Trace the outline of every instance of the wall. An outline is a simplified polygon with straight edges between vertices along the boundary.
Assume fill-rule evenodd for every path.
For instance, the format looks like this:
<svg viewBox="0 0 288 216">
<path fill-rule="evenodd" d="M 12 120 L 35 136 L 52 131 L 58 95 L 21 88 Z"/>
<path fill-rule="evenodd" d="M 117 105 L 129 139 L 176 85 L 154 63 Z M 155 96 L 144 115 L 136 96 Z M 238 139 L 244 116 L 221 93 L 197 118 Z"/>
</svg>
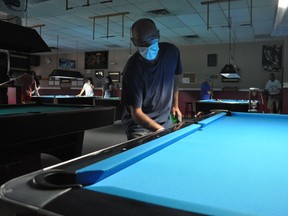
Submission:
<svg viewBox="0 0 288 216">
<path fill-rule="evenodd" d="M 284 50 L 283 54 L 286 54 L 287 45 L 286 45 L 285 41 L 269 41 L 271 42 L 239 43 L 235 45 L 235 63 L 240 69 L 239 74 L 241 78 L 239 82 L 222 82 L 220 72 L 225 65 L 225 64 L 229 63 L 228 52 L 228 44 L 207 45 L 187 46 L 179 47 L 181 55 L 181 59 L 183 67 L 184 73 L 196 73 L 196 83 L 182 84 L 181 88 L 198 88 L 203 80 L 210 75 L 215 75 L 216 79 L 213 80 L 213 87 L 222 89 L 224 87 L 234 87 L 247 89 L 250 87 L 255 87 L 264 88 L 266 82 L 268 78 L 268 72 L 262 69 L 262 45 L 271 45 L 284 44 Z M 129 56 L 129 50 L 114 50 L 109 52 L 108 69 L 104 69 L 105 73 L 109 71 L 122 71 Z M 47 80 L 48 76 L 57 66 L 57 55 L 48 56 L 51 58 L 51 64 L 46 64 L 45 59 L 48 55 L 41 56 L 40 67 L 33 67 L 37 74 L 41 75 L 44 80 Z M 95 78 L 94 75 L 93 70 L 84 70 L 84 53 L 72 53 L 70 54 L 58 55 L 58 58 L 64 58 L 76 60 L 76 70 L 80 71 L 85 77 L 91 77 Z M 217 66 L 207 66 L 207 54 L 217 54 Z M 279 80 L 281 77 L 280 73 L 276 73 L 276 76 Z M 286 58 L 283 57 L 284 62 L 286 65 Z M 45 82 L 41 85 L 45 86 L 47 83 Z M 287 82 L 288 78 L 285 77 Z M 131 52 L 135 52 L 135 49 Z"/>
<path fill-rule="evenodd" d="M 203 46 L 197 46 L 181 47 L 181 58 L 183 66 L 184 72 L 196 72 L 196 83 L 194 84 L 182 85 L 183 87 L 198 88 L 205 78 L 210 75 L 215 75 L 217 78 L 213 80 L 214 88 L 232 87 L 243 88 L 247 89 L 251 87 L 255 87 L 264 88 L 266 83 L 268 79 L 268 72 L 262 69 L 262 45 L 274 45 L 283 44 L 283 41 L 274 42 L 256 43 L 239 43 L 235 45 L 235 58 L 234 62 L 240 68 L 239 74 L 241 78 L 239 82 L 222 82 L 220 72 L 225 65 L 229 63 L 228 52 L 228 44 L 209 45 Z M 217 66 L 209 67 L 207 65 L 207 54 L 217 54 Z M 276 73 L 277 78 L 281 78 L 280 73 Z"/>
<path fill-rule="evenodd" d="M 262 45 L 283 45 L 283 65 L 285 69 L 284 72 L 284 86 L 288 87 L 288 75 L 287 68 L 288 64 L 287 55 L 288 46 L 287 37 L 282 41 L 272 41 L 248 43 L 241 43 L 235 44 L 235 55 L 234 62 L 230 62 L 231 63 L 235 63 L 240 69 L 239 74 L 241 78 L 239 82 L 222 82 L 220 72 L 222 69 L 229 61 L 228 54 L 228 44 L 203 45 L 191 46 L 183 46 L 179 47 L 180 51 L 184 74 L 191 73 L 195 73 L 196 77 L 195 83 L 181 84 L 181 108 L 183 111 L 184 107 L 185 101 L 197 100 L 199 87 L 201 83 L 207 76 L 212 75 L 216 77 L 213 81 L 213 88 L 218 91 L 222 91 L 223 88 L 230 88 L 239 89 L 241 92 L 232 91 L 225 95 L 231 98 L 248 96 L 248 89 L 251 87 L 256 87 L 263 89 L 268 79 L 269 72 L 263 70 L 262 65 Z M 64 58 L 76 60 L 76 70 L 80 71 L 85 77 L 93 77 L 95 83 L 94 70 L 84 70 L 84 53 L 70 53 L 72 54 L 58 55 L 50 55 L 51 63 L 47 64 L 44 59 L 49 55 L 42 55 L 40 65 L 41 66 L 33 68 L 39 76 L 40 74 L 43 80 L 41 82 L 43 88 L 51 89 L 52 87 L 48 85 L 48 76 L 57 66 L 57 58 Z M 108 69 L 104 70 L 106 76 L 109 71 L 122 71 L 130 55 L 130 51 L 126 49 L 124 50 L 117 50 L 109 51 Z M 217 66 L 207 66 L 207 54 L 217 54 Z M 283 99 L 285 98 L 283 110 L 288 114 L 288 103 L 286 100 L 288 93 L 285 88 Z M 281 78 L 281 73 L 276 72 L 276 78 L 280 80 Z M 135 53 L 135 48 L 133 48 L 132 53 Z M 77 89 L 81 89 L 80 85 Z M 121 83 L 119 85 L 121 88 Z"/>
<path fill-rule="evenodd" d="M 32 71 L 33 70 L 38 74 L 36 75 L 41 75 L 42 79 L 41 82 L 41 86 L 44 87 L 50 88 L 52 87 L 48 85 L 48 77 L 51 72 L 58 67 L 58 59 L 62 58 L 67 59 L 76 60 L 76 69 L 74 70 L 80 71 L 83 75 L 85 77 L 92 77 L 94 82 L 96 81 L 95 74 L 94 75 L 95 70 L 86 70 L 84 69 L 85 61 L 85 53 L 72 53 L 70 54 L 58 54 L 60 55 L 42 54 L 40 62 L 40 66 L 36 67 L 32 67 Z M 109 51 L 108 64 L 108 69 L 104 69 L 105 75 L 105 76 L 108 75 L 108 71 L 118 71 L 122 72 L 123 69 L 129 57 L 129 50 L 112 50 L 114 51 Z M 52 60 L 48 63 L 44 60 L 49 57 Z"/>
</svg>

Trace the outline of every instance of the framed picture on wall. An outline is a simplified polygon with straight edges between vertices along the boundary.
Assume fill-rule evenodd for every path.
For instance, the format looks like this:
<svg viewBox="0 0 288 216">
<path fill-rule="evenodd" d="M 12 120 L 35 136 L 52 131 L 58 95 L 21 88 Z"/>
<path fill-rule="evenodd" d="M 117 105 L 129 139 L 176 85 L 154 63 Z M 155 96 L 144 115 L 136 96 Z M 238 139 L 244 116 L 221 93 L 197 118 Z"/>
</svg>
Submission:
<svg viewBox="0 0 288 216">
<path fill-rule="evenodd" d="M 185 72 L 184 74 L 183 72 L 182 80 L 182 84 L 187 84 L 196 83 L 196 73 L 190 72 Z"/>
<path fill-rule="evenodd" d="M 108 56 L 109 52 L 107 51 L 95 51 L 91 52 L 85 52 L 85 69 L 107 69 L 108 67 Z"/>
<path fill-rule="evenodd" d="M 114 84 L 115 83 L 120 83 L 120 71 L 109 71 L 108 74 L 111 78 Z"/>
<path fill-rule="evenodd" d="M 60 58 L 59 61 L 59 67 L 65 69 L 75 69 L 76 67 L 76 62 L 77 61 L 68 59 Z"/>
<path fill-rule="evenodd" d="M 264 45 L 262 51 L 262 66 L 264 70 L 273 72 L 280 71 L 280 70 L 282 67 L 282 45 L 271 45 L 273 46 L 268 45 Z"/>
<path fill-rule="evenodd" d="M 207 57 L 207 66 L 217 66 L 217 54 L 208 54 Z"/>
</svg>

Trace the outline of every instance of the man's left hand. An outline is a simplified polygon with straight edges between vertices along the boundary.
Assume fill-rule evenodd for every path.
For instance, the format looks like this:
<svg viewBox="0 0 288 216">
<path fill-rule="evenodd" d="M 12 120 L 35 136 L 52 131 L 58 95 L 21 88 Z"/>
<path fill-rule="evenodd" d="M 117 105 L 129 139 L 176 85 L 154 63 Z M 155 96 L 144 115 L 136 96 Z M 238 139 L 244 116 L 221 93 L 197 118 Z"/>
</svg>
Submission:
<svg viewBox="0 0 288 216">
<path fill-rule="evenodd" d="M 178 121 L 178 122 L 182 122 L 182 114 L 179 108 L 173 107 L 172 108 L 172 115 L 179 120 Z"/>
</svg>

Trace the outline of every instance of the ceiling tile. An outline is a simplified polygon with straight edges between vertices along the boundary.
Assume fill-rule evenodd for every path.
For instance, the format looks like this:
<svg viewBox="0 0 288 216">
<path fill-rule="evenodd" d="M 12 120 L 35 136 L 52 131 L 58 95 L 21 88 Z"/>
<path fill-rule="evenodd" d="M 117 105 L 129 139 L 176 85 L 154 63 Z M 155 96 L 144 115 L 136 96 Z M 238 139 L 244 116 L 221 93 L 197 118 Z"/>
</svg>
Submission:
<svg viewBox="0 0 288 216">
<path fill-rule="evenodd" d="M 57 35 L 62 47 L 60 52 L 71 51 L 76 41 L 78 42 L 78 50 L 85 52 L 86 50 L 130 48 L 130 32 L 132 24 L 139 18 L 150 18 L 154 20 L 161 35 L 161 40 L 172 42 L 178 45 L 227 43 L 229 39 L 228 29 L 220 26 L 228 26 L 228 2 L 222 3 L 209 4 L 209 14 L 207 5 L 200 4 L 205 0 L 116 0 L 109 3 L 102 4 L 97 0 L 90 0 L 90 6 L 82 7 L 86 4 L 87 0 L 68 0 L 69 6 L 73 6 L 73 9 L 66 10 L 66 1 L 52 0 L 43 1 L 37 0 L 28 0 L 27 12 L 23 18 L 23 25 L 31 26 L 45 24 L 41 29 L 35 27 L 35 29 L 49 46 L 53 46 L 57 45 Z M 261 40 L 259 35 L 271 35 L 271 40 L 284 37 L 288 35 L 288 28 L 287 11 L 284 15 L 284 19 L 277 25 L 280 29 L 274 30 L 274 24 L 276 15 L 278 0 L 252 0 L 252 26 L 243 26 L 243 24 L 250 24 L 250 0 L 240 0 L 238 1 L 232 1 L 230 5 L 230 14 L 232 22 L 232 27 L 237 42 Z M 93 19 L 89 19 L 90 16 L 109 15 L 122 12 L 129 12 L 124 18 L 124 37 L 122 37 L 122 16 L 109 17 L 109 29 L 107 26 L 107 17 L 96 19 L 95 24 L 94 41 L 93 38 Z M 171 13 L 166 15 L 157 15 L 148 13 L 149 10 L 166 9 Z M 182 37 L 190 34 L 196 34 L 200 37 L 196 39 L 188 39 Z M 107 39 L 107 29 L 109 35 L 114 36 Z M 268 40 L 264 36 L 262 40 Z M 209 15 L 209 26 L 207 26 L 208 20 Z M 209 31 L 206 27 L 210 27 Z"/>
</svg>

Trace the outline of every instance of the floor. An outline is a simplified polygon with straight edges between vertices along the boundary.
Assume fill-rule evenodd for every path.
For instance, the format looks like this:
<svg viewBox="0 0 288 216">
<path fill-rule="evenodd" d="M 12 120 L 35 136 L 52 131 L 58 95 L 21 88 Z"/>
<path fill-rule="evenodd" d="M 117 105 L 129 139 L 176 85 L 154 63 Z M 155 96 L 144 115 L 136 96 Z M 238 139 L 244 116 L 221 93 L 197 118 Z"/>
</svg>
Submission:
<svg viewBox="0 0 288 216">
<path fill-rule="evenodd" d="M 83 144 L 83 149 L 82 154 L 85 154 L 101 149 L 117 144 L 127 141 L 127 138 L 125 133 L 121 125 L 121 121 L 117 121 L 113 124 L 115 125 L 107 126 L 103 127 L 85 131 L 84 139 Z"/>
<path fill-rule="evenodd" d="M 83 146 L 82 155 L 112 146 L 113 145 L 121 143 L 127 141 L 127 138 L 125 133 L 121 125 L 121 121 L 116 121 L 113 125 L 97 128 L 89 130 L 86 130 L 84 135 Z M 53 156 L 45 154 L 42 154 L 41 156 L 42 168 L 47 167 L 61 162 L 59 159 Z"/>
<path fill-rule="evenodd" d="M 106 148 L 107 147 L 127 141 L 127 138 L 125 133 L 121 125 L 121 121 L 116 121 L 113 125 L 97 128 L 89 130 L 86 130 L 84 135 L 83 146 L 82 155 L 102 149 Z M 42 168 L 50 166 L 61 162 L 59 159 L 53 156 L 45 154 L 41 154 Z M 0 215 L 7 215 L 2 206 L 0 204 Z"/>
<path fill-rule="evenodd" d="M 117 121 L 112 125 L 103 127 L 89 130 L 85 131 L 83 144 L 83 148 L 82 155 L 95 151 L 123 142 L 127 141 L 127 138 L 125 133 L 121 125 L 121 121 Z M 53 156 L 45 154 L 41 154 L 42 167 L 44 168 L 61 162 L 59 159 Z M 0 204 L 0 214 L 1 216 L 8 215 L 10 216 L 10 214 L 6 212 L 4 208 Z"/>
</svg>

